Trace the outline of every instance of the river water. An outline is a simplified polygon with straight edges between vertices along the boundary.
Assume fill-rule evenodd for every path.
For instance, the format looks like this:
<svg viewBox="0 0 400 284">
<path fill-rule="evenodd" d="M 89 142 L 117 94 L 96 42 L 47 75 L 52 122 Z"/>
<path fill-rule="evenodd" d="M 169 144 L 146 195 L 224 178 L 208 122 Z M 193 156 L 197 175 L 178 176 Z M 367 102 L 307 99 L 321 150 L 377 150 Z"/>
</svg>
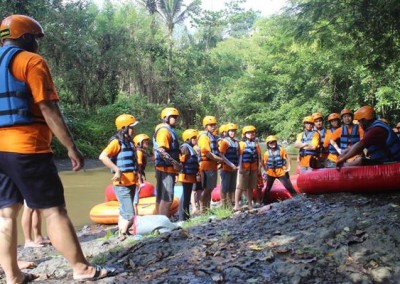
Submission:
<svg viewBox="0 0 400 284">
<path fill-rule="evenodd" d="M 104 192 L 107 185 L 111 184 L 111 179 L 112 175 L 109 169 L 105 168 L 98 168 L 96 169 L 82 170 L 78 172 L 66 171 L 61 171 L 59 174 L 63 183 L 64 187 L 67 208 L 69 217 L 70 217 L 75 228 L 79 229 L 86 225 L 94 223 L 90 220 L 89 215 L 90 209 L 97 204 L 105 202 Z M 147 180 L 153 184 L 155 184 L 155 177 L 151 167 L 146 172 Z M 23 244 L 23 238 L 22 229 L 20 225 L 21 212 L 19 217 L 18 238 L 18 244 Z M 45 223 L 43 222 L 42 227 L 42 231 L 45 236 L 47 235 Z"/>
</svg>

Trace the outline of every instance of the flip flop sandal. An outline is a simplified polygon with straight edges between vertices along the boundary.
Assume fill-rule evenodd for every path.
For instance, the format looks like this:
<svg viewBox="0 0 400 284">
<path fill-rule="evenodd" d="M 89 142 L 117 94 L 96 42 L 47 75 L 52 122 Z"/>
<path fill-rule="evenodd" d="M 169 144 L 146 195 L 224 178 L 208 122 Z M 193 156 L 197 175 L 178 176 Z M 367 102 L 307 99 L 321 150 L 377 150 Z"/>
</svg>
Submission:
<svg viewBox="0 0 400 284">
<path fill-rule="evenodd" d="M 83 282 L 88 281 L 96 281 L 100 279 L 116 275 L 116 268 L 107 267 L 98 265 L 95 266 L 96 270 L 94 276 L 90 277 L 78 278 L 73 277 L 75 281 Z M 101 276 L 101 272 L 103 269 L 106 270 L 106 274 L 102 275 Z"/>
</svg>

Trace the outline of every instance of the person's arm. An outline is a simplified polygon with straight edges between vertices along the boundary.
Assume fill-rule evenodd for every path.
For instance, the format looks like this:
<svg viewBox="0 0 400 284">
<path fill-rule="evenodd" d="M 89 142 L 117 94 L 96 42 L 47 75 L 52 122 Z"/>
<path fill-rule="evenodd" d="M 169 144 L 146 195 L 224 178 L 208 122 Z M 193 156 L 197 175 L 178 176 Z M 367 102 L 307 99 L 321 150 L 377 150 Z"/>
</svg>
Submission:
<svg viewBox="0 0 400 284">
<path fill-rule="evenodd" d="M 165 161 L 172 164 L 175 170 L 180 171 L 182 170 L 183 166 L 181 163 L 172 158 L 166 150 L 165 148 L 161 147 L 160 146 L 157 150 L 161 158 Z"/>
<path fill-rule="evenodd" d="M 120 181 L 121 176 L 121 172 L 117 165 L 114 163 L 113 162 L 108 155 L 107 152 L 103 151 L 100 155 L 99 158 L 103 163 L 103 164 L 114 172 L 114 175 L 111 180 L 114 181 Z"/>
<path fill-rule="evenodd" d="M 340 155 L 339 156 L 336 163 L 337 167 L 339 167 L 339 168 L 343 165 L 345 161 L 354 156 L 362 152 L 365 147 L 365 145 L 363 141 L 360 141 L 350 147 L 346 152 Z"/>
<path fill-rule="evenodd" d="M 284 151 L 283 154 L 283 156 L 286 161 L 286 169 L 283 171 L 287 172 L 290 172 L 291 166 L 291 160 L 286 151 Z"/>
<path fill-rule="evenodd" d="M 223 158 L 220 157 L 211 152 L 208 152 L 205 154 L 208 159 L 211 160 L 218 162 L 222 162 L 224 161 Z"/>
<path fill-rule="evenodd" d="M 49 101 L 45 100 L 38 103 L 39 108 L 48 126 L 52 132 L 57 138 L 63 146 L 67 149 L 69 157 L 71 161 L 73 171 L 79 171 L 84 165 L 84 156 L 76 146 L 74 142 L 73 138 L 67 126 L 56 101 Z"/>
<path fill-rule="evenodd" d="M 339 154 L 342 154 L 342 150 L 341 149 L 333 139 L 330 139 L 330 143 L 336 150 Z"/>
</svg>

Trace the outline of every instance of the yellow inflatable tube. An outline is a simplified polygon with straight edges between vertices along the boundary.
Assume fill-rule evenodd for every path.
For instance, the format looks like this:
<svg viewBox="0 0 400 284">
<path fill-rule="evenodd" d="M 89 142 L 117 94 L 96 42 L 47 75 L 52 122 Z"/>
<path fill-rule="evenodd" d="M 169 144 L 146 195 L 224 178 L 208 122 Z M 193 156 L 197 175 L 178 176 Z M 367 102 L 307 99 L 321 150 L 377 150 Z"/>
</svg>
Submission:
<svg viewBox="0 0 400 284">
<path fill-rule="evenodd" d="M 109 201 L 107 202 L 95 205 L 90 211 L 89 215 L 91 220 L 96 223 L 101 224 L 118 224 L 119 208 L 119 201 Z M 152 196 L 154 197 L 139 198 L 138 209 L 139 216 L 150 215 L 154 215 L 155 213 L 156 201 L 156 197 Z M 178 211 L 179 205 L 179 199 L 175 196 L 170 208 L 170 215 L 174 215 Z"/>
</svg>

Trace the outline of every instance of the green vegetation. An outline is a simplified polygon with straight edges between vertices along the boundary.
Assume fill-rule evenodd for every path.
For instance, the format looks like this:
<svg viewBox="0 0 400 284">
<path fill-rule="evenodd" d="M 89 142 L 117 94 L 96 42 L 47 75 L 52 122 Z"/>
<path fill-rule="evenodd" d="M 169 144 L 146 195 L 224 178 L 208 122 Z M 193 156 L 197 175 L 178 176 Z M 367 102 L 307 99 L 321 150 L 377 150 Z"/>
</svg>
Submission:
<svg viewBox="0 0 400 284">
<path fill-rule="evenodd" d="M 167 105 L 177 107 L 182 114 L 179 132 L 188 127 L 201 128 L 201 118 L 205 115 L 215 114 L 221 122 L 237 122 L 241 128 L 247 124 L 256 125 L 260 139 L 274 133 L 290 144 L 300 130 L 303 116 L 319 111 L 325 116 L 332 112 L 338 112 L 345 107 L 353 109 L 365 104 L 375 105 L 379 116 L 387 118 L 392 125 L 400 120 L 400 44 L 399 3 L 395 0 L 362 1 L 292 0 L 281 14 L 263 18 L 255 11 L 241 9 L 240 4 L 246 0 L 231 0 L 222 11 L 202 11 L 199 0 L 191 1 L 185 7 L 183 0 L 163 1 L 145 0 L 127 1 L 123 4 L 113 4 L 107 0 L 101 9 L 89 0 L 71 1 L 20 0 L 14 1 L 0 0 L 2 18 L 13 13 L 26 14 L 35 17 L 43 26 L 46 35 L 40 44 L 40 51 L 48 61 L 61 99 L 61 105 L 78 145 L 87 157 L 96 157 L 114 132 L 114 118 L 123 112 L 133 113 L 140 122 L 137 132 L 152 135 L 155 125 L 159 123 L 159 111 Z M 66 156 L 63 149 L 56 140 L 53 145 L 57 156 Z"/>
</svg>

